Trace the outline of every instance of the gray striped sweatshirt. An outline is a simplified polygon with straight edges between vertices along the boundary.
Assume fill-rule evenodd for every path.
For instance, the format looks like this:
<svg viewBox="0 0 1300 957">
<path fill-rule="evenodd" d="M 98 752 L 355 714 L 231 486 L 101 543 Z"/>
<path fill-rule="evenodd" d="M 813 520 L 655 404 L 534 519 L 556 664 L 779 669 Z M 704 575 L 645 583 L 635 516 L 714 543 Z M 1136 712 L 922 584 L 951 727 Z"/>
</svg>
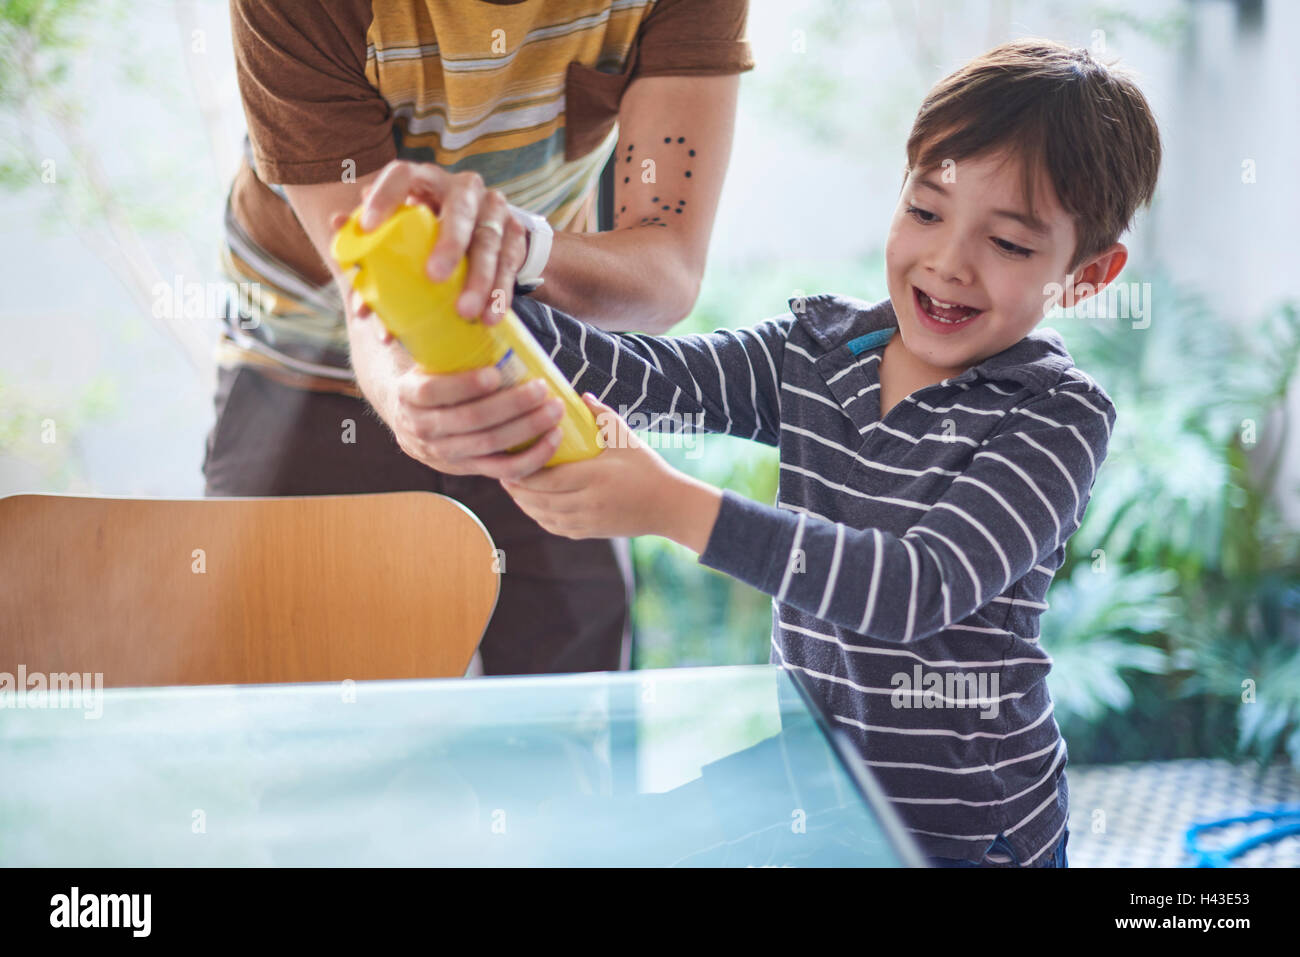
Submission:
<svg viewBox="0 0 1300 957">
<path fill-rule="evenodd" d="M 675 337 L 606 333 L 525 297 L 513 307 L 578 391 L 591 391 L 618 412 L 662 431 L 705 431 L 737 435 L 780 448 L 779 501 L 767 506 L 724 489 L 720 513 L 700 561 L 773 596 L 772 661 L 808 676 L 833 720 L 848 733 L 925 854 L 977 860 L 998 834 L 1005 834 L 1023 866 L 1042 866 L 1061 837 L 1067 818 L 1066 751 L 1045 681 L 1052 660 L 1037 642 L 1046 592 L 1084 513 L 1117 413 L 1102 387 L 1074 365 L 1058 332 L 1040 326 L 1021 341 L 960 374 L 906 396 L 880 421 L 878 364 L 897 323 L 892 304 L 825 294 L 790 301 L 791 313 L 741 329 Z"/>
</svg>

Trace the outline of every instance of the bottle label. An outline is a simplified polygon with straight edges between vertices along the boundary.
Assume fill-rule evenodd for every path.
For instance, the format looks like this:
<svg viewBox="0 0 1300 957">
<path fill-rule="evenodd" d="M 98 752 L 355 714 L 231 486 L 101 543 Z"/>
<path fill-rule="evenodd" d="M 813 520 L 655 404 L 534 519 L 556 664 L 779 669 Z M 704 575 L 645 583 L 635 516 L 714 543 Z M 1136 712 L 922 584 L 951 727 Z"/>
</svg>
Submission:
<svg viewBox="0 0 1300 957">
<path fill-rule="evenodd" d="M 501 388 L 513 386 L 530 378 L 529 370 L 523 361 L 512 348 L 508 348 L 506 352 L 495 365 L 501 376 Z"/>
</svg>

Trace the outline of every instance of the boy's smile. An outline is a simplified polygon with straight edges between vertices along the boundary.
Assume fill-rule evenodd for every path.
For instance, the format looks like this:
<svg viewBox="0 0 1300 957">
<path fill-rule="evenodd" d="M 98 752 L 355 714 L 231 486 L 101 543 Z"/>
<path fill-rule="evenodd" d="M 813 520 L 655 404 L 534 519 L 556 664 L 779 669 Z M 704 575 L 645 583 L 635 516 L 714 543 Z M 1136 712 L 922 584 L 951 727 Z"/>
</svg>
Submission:
<svg viewBox="0 0 1300 957">
<path fill-rule="evenodd" d="M 887 283 L 900 331 L 885 349 L 893 371 L 915 389 L 956 375 L 1015 344 L 1035 328 L 1051 305 L 1044 292 L 1052 282 L 1070 288 L 1074 282 L 1112 279 L 1127 258 L 1123 245 L 1118 243 L 1067 277 L 1067 267 L 1075 249 L 1076 233 L 1073 219 L 1060 205 L 1045 170 L 1037 179 L 1033 219 L 1023 205 L 1020 159 L 1001 153 L 967 158 L 947 169 L 910 173 L 902 189 L 886 244 Z"/>
</svg>

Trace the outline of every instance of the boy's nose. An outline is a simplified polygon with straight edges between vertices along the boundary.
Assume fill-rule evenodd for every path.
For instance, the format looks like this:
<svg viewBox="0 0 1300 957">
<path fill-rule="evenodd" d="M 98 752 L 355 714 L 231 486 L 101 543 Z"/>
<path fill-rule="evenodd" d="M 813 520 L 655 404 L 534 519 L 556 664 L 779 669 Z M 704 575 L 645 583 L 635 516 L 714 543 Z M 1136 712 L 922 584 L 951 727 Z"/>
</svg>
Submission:
<svg viewBox="0 0 1300 957">
<path fill-rule="evenodd" d="M 974 279 L 966 244 L 960 237 L 951 234 L 947 238 L 938 239 L 928 248 L 924 261 L 925 268 L 943 282 L 961 285 L 967 285 Z"/>
</svg>

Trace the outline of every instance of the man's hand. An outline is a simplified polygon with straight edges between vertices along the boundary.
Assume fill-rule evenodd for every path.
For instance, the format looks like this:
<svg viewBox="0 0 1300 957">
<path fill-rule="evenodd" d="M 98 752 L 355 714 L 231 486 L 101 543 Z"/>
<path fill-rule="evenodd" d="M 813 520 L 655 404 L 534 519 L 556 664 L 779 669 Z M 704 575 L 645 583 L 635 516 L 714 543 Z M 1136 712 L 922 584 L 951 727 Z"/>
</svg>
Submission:
<svg viewBox="0 0 1300 957">
<path fill-rule="evenodd" d="M 462 256 L 468 256 L 468 270 L 464 290 L 456 303 L 458 313 L 465 318 L 481 318 L 487 326 L 501 320 L 510 306 L 516 277 L 527 255 L 527 233 L 509 213 L 508 202 L 501 191 L 487 188 L 477 172 L 450 173 L 433 163 L 394 160 L 384 167 L 363 194 L 362 230 L 368 231 L 377 227 L 408 200 L 428 205 L 439 218 L 438 237 L 425 269 L 433 281 L 447 280 Z M 336 218 L 330 222 L 334 231 L 342 221 Z"/>
<path fill-rule="evenodd" d="M 550 459 L 559 443 L 561 430 L 556 427 L 563 413 L 563 404 L 535 380 L 500 390 L 500 374 L 490 367 L 451 375 L 426 375 L 398 341 L 383 346 L 367 336 L 353 338 L 352 362 L 367 397 L 406 454 L 439 472 L 456 475 L 477 474 L 499 479 L 518 477 L 537 471 Z M 505 450 L 539 436 L 543 437 L 531 447 L 513 454 Z"/>
<path fill-rule="evenodd" d="M 605 450 L 593 458 L 564 464 L 520 478 L 500 482 L 519 507 L 549 532 L 574 539 L 653 534 L 669 538 L 703 553 L 721 504 L 721 491 L 676 471 L 634 434 L 619 415 L 587 392 L 583 397 L 596 418 Z"/>
<path fill-rule="evenodd" d="M 450 375 L 426 375 L 414 364 L 398 376 L 390 424 L 400 447 L 407 454 L 444 474 L 478 474 L 500 479 L 524 476 L 539 470 L 549 460 L 560 443 L 563 402 L 551 396 L 543 381 L 533 380 L 500 390 L 499 374 L 493 367 Z M 513 454 L 503 451 L 541 435 L 532 447 Z"/>
</svg>

